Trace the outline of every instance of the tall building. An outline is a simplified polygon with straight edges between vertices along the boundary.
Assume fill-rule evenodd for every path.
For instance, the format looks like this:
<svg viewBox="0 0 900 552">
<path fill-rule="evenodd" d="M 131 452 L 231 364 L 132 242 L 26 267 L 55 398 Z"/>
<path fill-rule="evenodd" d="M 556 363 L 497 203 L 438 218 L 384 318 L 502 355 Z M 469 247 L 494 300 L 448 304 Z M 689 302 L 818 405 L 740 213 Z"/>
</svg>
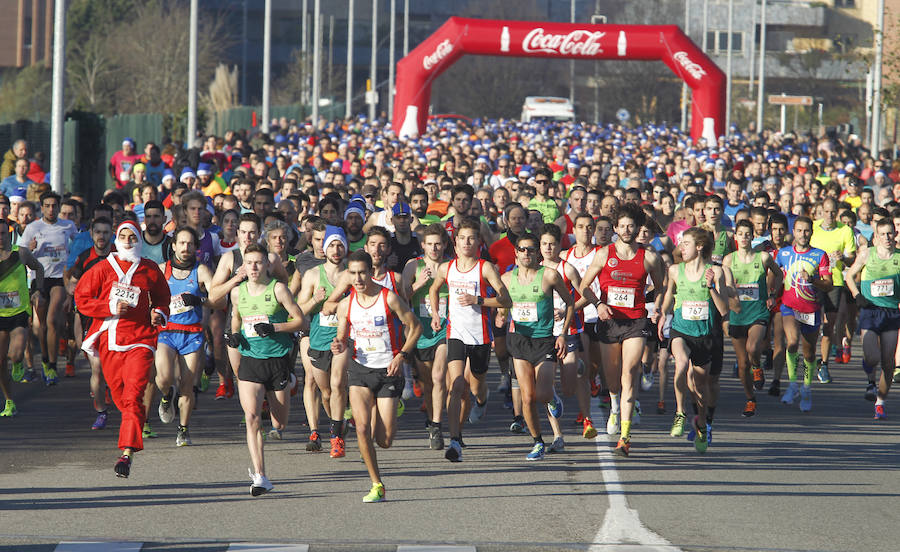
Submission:
<svg viewBox="0 0 900 552">
<path fill-rule="evenodd" d="M 54 0 L 0 0 L 0 68 L 20 68 L 41 63 L 48 67 L 52 64 L 53 7 Z"/>
</svg>

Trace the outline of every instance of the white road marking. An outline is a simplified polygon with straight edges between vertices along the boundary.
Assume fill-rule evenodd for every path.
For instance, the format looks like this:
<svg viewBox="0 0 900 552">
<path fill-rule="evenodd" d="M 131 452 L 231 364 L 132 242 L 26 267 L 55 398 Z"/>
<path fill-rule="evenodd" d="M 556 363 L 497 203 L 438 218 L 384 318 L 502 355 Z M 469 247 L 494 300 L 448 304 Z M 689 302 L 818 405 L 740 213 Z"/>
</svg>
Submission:
<svg viewBox="0 0 900 552">
<path fill-rule="evenodd" d="M 238 544 L 232 543 L 227 550 L 231 552 L 308 552 L 309 548 L 309 544 L 277 544 L 255 543 L 242 543 Z"/>
<path fill-rule="evenodd" d="M 677 547 L 673 546 L 666 540 L 643 526 L 636 510 L 630 509 L 617 472 L 605 430 L 605 417 L 592 408 L 592 420 L 604 420 L 596 424 L 600 431 L 595 439 L 599 462 L 609 504 L 604 520 L 589 549 L 590 552 L 682 552 Z"/>
<path fill-rule="evenodd" d="M 143 542 L 102 542 L 80 541 L 64 541 L 58 543 L 54 552 L 140 552 Z"/>
<path fill-rule="evenodd" d="M 399 545 L 396 552 L 476 552 L 476 546 L 454 545 Z"/>
</svg>

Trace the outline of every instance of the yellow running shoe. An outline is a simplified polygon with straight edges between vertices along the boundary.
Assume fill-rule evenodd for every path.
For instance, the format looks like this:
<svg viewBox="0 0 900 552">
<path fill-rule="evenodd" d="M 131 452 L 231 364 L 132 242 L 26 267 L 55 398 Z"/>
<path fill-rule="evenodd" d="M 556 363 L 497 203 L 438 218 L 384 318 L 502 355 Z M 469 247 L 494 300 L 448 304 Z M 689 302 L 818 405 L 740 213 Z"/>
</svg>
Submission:
<svg viewBox="0 0 900 552">
<path fill-rule="evenodd" d="M 374 483 L 370 491 L 363 499 L 363 503 L 372 503 L 381 502 L 385 501 L 385 489 L 382 483 Z"/>
</svg>

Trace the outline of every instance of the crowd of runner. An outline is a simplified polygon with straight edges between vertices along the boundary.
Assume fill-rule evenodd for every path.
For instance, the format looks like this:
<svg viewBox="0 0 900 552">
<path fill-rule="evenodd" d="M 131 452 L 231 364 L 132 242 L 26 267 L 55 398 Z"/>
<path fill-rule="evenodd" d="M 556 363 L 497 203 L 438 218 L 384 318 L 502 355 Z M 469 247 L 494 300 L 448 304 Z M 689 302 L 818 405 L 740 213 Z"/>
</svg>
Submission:
<svg viewBox="0 0 900 552">
<path fill-rule="evenodd" d="M 364 502 L 386 499 L 374 447 L 389 448 L 396 435 L 396 420 L 415 396 L 421 399 L 427 445 L 453 463 L 463 460 L 463 429 L 484 419 L 490 394 L 487 377 L 494 356 L 501 376 L 495 390 L 511 413 L 509 431 L 533 438 L 527 461 L 565 450 L 565 431 L 575 419 L 580 439 L 597 437 L 590 401 L 598 399 L 606 434 L 618 437 L 615 454 L 631 455 L 643 400 L 659 414 L 672 415 L 671 437 L 685 435 L 699 454 L 711 446 L 716 408 L 756 415 L 758 391 L 811 411 L 813 381 L 831 383 L 829 363 L 851 363 L 851 343 L 860 331 L 863 354 L 859 385 L 881 421 L 891 383 L 900 377 L 900 164 L 833 135 L 731 134 L 712 145 L 665 126 L 624 127 L 559 123 L 434 121 L 420 139 L 398 139 L 389 126 L 361 118 L 313 126 L 282 121 L 267 134 L 239 132 L 207 137 L 185 151 L 148 143 L 141 154 L 129 138 L 109 162 L 110 188 L 95 206 L 76 193 L 60 197 L 38 181 L 24 140 L 4 155 L 0 203 L 0 384 L 5 400 L 2 418 L 16 416 L 16 385 L 30 383 L 51 386 L 76 375 L 76 358 L 88 357 L 95 430 L 105 429 L 112 405 L 122 413 L 115 474 L 128 478 L 134 455 L 154 433 L 149 419 L 152 408 L 163 425 L 177 421 L 176 446 L 191 445 L 190 418 L 199 395 L 213 390 L 216 401 L 238 397 L 244 414 L 254 497 L 273 489 L 264 469 L 264 439 L 283 439 L 293 398 L 299 396 L 308 426 L 306 450 L 344 457 L 347 432 L 353 428 L 373 485 Z M 747 398 L 743 406 L 718 402 L 726 337 L 738 359 L 733 368 Z"/>
</svg>

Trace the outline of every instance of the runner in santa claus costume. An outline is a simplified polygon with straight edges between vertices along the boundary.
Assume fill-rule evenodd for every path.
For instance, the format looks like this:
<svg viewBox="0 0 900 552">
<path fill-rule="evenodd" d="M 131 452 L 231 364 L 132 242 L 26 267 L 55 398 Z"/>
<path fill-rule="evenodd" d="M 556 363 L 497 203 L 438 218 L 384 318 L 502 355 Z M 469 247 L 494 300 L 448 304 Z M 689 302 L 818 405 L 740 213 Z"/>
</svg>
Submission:
<svg viewBox="0 0 900 552">
<path fill-rule="evenodd" d="M 114 402 L 122 414 L 118 445 L 123 452 L 114 467 L 117 477 L 129 477 L 133 453 L 143 449 L 142 431 L 145 415 L 142 399 L 152 371 L 159 328 L 167 323 L 170 298 L 169 287 L 163 274 L 152 260 L 140 258 L 143 243 L 140 230 L 135 222 L 125 221 L 117 227 L 115 243 L 117 251 L 109 255 L 105 262 L 98 263 L 80 279 L 75 291 L 75 298 L 81 313 L 94 319 L 82 348 L 90 355 L 99 356 L 103 372 Z"/>
</svg>

